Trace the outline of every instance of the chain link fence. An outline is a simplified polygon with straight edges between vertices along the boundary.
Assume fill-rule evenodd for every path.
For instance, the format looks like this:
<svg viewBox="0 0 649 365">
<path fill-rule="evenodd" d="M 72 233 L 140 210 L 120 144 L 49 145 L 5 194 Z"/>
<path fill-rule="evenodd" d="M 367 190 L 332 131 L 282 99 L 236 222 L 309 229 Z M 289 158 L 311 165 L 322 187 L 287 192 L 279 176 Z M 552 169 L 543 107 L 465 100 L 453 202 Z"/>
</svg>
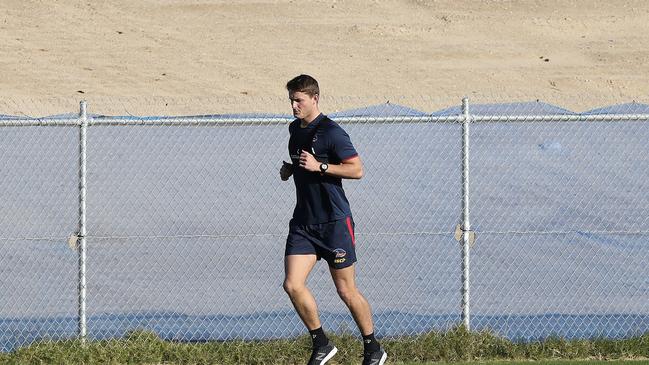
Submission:
<svg viewBox="0 0 649 365">
<path fill-rule="evenodd" d="M 649 105 L 629 104 L 578 114 L 546 104 L 536 103 L 476 105 L 467 110 L 469 162 L 464 175 L 469 178 L 468 199 L 463 200 L 463 113 L 459 106 L 429 113 L 389 103 L 328 113 L 347 130 L 364 161 L 366 175 L 361 181 L 344 181 L 357 227 L 358 285 L 372 305 L 379 337 L 405 337 L 433 330 L 444 330 L 466 321 L 473 330 L 489 329 L 513 339 L 529 339 L 558 335 L 571 338 L 632 336 L 649 331 L 649 202 L 645 194 L 649 189 Z M 152 330 L 165 339 L 189 341 L 286 338 L 306 332 L 282 289 L 284 244 L 295 197 L 293 183 L 280 181 L 278 172 L 287 150 L 289 116 L 282 114 L 223 114 L 193 117 L 114 117 L 82 113 L 43 118 L 0 116 L 0 156 L 3 168 L 0 231 L 0 350 L 7 351 L 39 341 L 83 337 L 93 340 L 121 337 L 132 330 Z M 332 284 L 325 264 L 318 264 L 309 281 L 328 331 L 357 334 L 356 326 Z M 455 227 L 467 228 L 462 209 L 471 209 L 471 232 L 478 236 L 470 251 L 469 291 L 463 292 L 463 246 L 455 240 Z M 80 159 L 80 140 L 85 147 L 85 159 Z M 470 305 L 462 308 L 463 296 Z"/>
</svg>

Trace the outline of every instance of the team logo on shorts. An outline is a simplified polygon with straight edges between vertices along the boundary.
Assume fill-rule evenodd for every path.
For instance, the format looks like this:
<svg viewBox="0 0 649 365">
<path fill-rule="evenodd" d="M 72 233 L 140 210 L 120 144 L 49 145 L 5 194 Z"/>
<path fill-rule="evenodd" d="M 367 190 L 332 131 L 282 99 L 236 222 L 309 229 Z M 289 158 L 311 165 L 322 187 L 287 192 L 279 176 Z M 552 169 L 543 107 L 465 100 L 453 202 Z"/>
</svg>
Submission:
<svg viewBox="0 0 649 365">
<path fill-rule="evenodd" d="M 342 258 L 346 256 L 346 251 L 340 248 L 336 248 L 338 249 L 334 249 L 333 252 L 335 253 L 335 257 L 338 258 Z"/>
</svg>

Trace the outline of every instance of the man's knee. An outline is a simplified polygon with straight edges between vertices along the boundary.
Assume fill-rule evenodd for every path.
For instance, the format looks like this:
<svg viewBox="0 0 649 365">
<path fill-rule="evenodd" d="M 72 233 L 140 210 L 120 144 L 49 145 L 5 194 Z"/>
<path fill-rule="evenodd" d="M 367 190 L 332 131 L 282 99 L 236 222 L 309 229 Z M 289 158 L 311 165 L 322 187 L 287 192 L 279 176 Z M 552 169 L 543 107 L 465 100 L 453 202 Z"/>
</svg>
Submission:
<svg viewBox="0 0 649 365">
<path fill-rule="evenodd" d="M 306 287 L 304 283 L 297 282 L 286 279 L 285 279 L 283 284 L 283 288 L 286 293 L 291 297 L 297 295 L 305 289 Z"/>
<path fill-rule="evenodd" d="M 349 285 L 338 285 L 337 288 L 337 292 L 340 298 L 346 303 L 348 303 L 352 301 L 360 294 L 357 288 L 353 285 L 347 286 Z"/>
</svg>

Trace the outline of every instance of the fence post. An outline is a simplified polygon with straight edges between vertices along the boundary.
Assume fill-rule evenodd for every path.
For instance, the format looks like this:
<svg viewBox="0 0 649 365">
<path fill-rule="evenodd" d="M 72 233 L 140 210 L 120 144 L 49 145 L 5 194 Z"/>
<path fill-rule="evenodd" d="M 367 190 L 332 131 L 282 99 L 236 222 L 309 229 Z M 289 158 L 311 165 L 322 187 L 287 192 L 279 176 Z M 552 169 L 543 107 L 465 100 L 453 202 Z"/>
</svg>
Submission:
<svg viewBox="0 0 649 365">
<path fill-rule="evenodd" d="M 88 123 L 87 116 L 86 101 L 80 101 L 80 113 L 79 117 L 80 121 L 79 146 L 79 209 L 78 252 L 78 335 L 82 344 L 85 344 L 87 332 L 86 317 L 86 152 L 87 130 Z"/>
<path fill-rule="evenodd" d="M 462 267 L 463 271 L 462 278 L 462 317 L 463 323 L 467 330 L 470 330 L 470 250 L 471 238 L 469 215 L 469 126 L 470 122 L 469 105 L 469 99 L 466 97 L 462 99 L 462 112 L 463 116 L 462 127 L 462 227 L 461 225 L 463 251 L 462 256 Z"/>
</svg>

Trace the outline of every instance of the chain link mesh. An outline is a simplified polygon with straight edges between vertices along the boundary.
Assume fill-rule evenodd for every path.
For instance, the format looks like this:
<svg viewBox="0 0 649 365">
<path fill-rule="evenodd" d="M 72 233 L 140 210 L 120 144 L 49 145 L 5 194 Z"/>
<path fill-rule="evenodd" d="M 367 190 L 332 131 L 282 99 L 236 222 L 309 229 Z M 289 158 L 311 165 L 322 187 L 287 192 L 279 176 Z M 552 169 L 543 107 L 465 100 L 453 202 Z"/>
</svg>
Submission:
<svg viewBox="0 0 649 365">
<path fill-rule="evenodd" d="M 37 339 L 54 339 L 74 337 L 76 333 L 77 293 L 77 264 L 76 253 L 67 245 L 67 236 L 76 229 L 78 217 L 78 130 L 73 128 L 55 127 L 3 127 L 0 134 L 0 159 L 2 163 L 2 184 L 0 190 L 0 201 L 3 207 L 0 222 L 0 244 L 2 248 L 0 259 L 0 350 L 8 350 L 18 345 L 28 344 Z"/>
<path fill-rule="evenodd" d="M 125 117 L 91 116 L 87 134 L 87 323 L 89 340 L 119 337 L 132 330 L 153 330 L 165 339 L 188 341 L 283 338 L 303 334 L 305 330 L 282 289 L 284 244 L 295 198 L 293 183 L 279 180 L 281 161 L 287 158 L 288 116 L 280 114 L 220 115 L 196 117 Z M 649 125 L 646 119 L 599 122 L 550 120 L 537 123 L 535 115 L 572 115 L 566 110 L 541 103 L 478 105 L 471 108 L 470 157 L 471 223 L 479 238 L 471 251 L 471 329 L 490 329 L 509 338 L 627 336 L 646 332 L 649 327 L 648 232 L 647 167 Z M 363 159 L 366 173 L 362 180 L 343 182 L 357 223 L 358 285 L 372 305 L 378 336 L 403 337 L 433 330 L 443 330 L 461 323 L 462 251 L 452 232 L 461 217 L 461 131 L 459 106 L 433 113 L 431 122 L 422 122 L 432 115 L 390 103 L 358 109 L 335 108 L 330 116 L 345 128 Z M 66 239 L 78 230 L 79 126 L 35 126 L 4 126 L 0 135 L 0 154 L 6 171 L 0 196 L 5 212 L 0 224 L 0 240 L 5 252 L 0 258 L 0 342 L 1 350 L 8 351 L 40 340 L 74 338 L 77 333 L 77 253 Z M 309 279 L 326 329 L 340 333 L 357 333 L 355 324 L 335 290 L 325 263 L 319 263 Z M 638 103 L 593 113 L 648 114 Z M 526 116 L 531 119 L 523 121 L 488 121 L 489 117 Z"/>
<path fill-rule="evenodd" d="M 531 339 L 551 335 L 572 338 L 615 337 L 639 335 L 647 331 L 649 320 L 649 270 L 646 264 L 649 257 L 648 237 L 649 209 L 647 172 L 649 149 L 646 143 L 649 133 L 647 119 L 596 122 L 590 121 L 563 122 L 557 121 L 531 122 L 473 123 L 471 131 L 471 227 L 478 232 L 479 239 L 472 253 L 472 318 L 475 329 L 490 328 L 511 338 Z M 608 113 L 635 114 L 638 106 L 632 104 L 603 110 L 590 115 Z M 521 110 L 512 107 L 504 111 L 504 115 L 547 114 L 544 107 Z M 482 109 L 484 117 L 491 111 Z"/>
</svg>

